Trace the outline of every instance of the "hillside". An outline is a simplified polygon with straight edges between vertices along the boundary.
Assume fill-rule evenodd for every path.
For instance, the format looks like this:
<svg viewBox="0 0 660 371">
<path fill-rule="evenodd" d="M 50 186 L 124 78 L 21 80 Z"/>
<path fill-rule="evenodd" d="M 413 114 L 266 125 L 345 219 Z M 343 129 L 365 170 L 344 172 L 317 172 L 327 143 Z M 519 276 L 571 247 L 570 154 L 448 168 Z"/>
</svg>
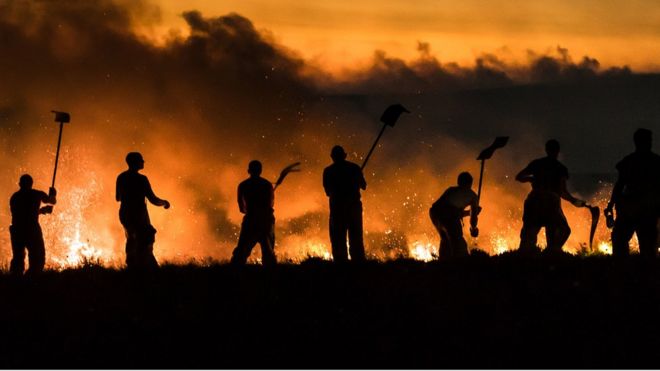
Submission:
<svg viewBox="0 0 660 371">
<path fill-rule="evenodd" d="M 566 367 L 659 367 L 656 350 L 660 343 L 660 264 L 637 261 L 616 262 L 606 257 L 544 259 L 524 259 L 512 255 L 490 258 L 479 256 L 457 263 L 428 263 L 401 261 L 344 267 L 313 259 L 300 265 L 282 265 L 270 271 L 254 265 L 239 270 L 226 266 L 165 266 L 153 276 L 139 277 L 124 272 L 95 267 L 47 273 L 35 279 L 16 280 L 6 275 L 0 277 L 2 331 L 0 337 L 0 365 L 5 368 L 135 368 L 228 368 L 283 367 L 287 368 L 368 367 L 384 368 L 501 367 L 511 368 Z"/>
</svg>

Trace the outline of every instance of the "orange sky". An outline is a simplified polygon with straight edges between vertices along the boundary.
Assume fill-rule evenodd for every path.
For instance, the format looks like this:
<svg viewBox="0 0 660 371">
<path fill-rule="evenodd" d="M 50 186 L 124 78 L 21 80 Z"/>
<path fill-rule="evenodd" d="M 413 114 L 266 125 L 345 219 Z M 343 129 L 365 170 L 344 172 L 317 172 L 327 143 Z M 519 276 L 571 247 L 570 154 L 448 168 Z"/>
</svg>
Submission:
<svg viewBox="0 0 660 371">
<path fill-rule="evenodd" d="M 298 51 L 305 57 L 331 69 L 343 66 L 353 66 L 369 57 L 375 48 L 385 50 L 389 54 L 407 59 L 415 57 L 417 41 L 430 42 L 432 52 L 443 62 L 455 61 L 464 64 L 472 64 L 474 58 L 483 52 L 496 53 L 508 60 L 526 62 L 526 49 L 543 52 L 553 49 L 558 45 L 567 48 L 576 59 L 586 54 L 598 59 L 605 66 L 626 64 L 640 71 L 660 70 L 660 3 L 656 0 L 491 0 L 487 1 L 467 0 L 460 1 L 440 0 L 326 0 L 317 1 L 291 0 L 160 0 L 165 27 L 185 27 L 179 15 L 184 10 L 198 9 L 208 16 L 216 16 L 236 12 L 251 19 L 259 29 L 270 30 L 280 43 Z"/>
</svg>

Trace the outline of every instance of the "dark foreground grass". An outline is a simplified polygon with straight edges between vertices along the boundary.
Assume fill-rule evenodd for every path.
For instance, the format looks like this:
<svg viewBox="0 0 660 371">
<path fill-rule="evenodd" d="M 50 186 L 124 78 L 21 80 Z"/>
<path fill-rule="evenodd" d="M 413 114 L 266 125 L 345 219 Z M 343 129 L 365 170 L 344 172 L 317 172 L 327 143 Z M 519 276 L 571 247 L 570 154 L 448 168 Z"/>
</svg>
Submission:
<svg viewBox="0 0 660 371">
<path fill-rule="evenodd" d="M 339 267 L 326 262 L 313 261 L 266 270 L 256 265 L 237 270 L 227 266 L 166 266 L 151 277 L 137 277 L 124 272 L 95 267 L 46 274 L 36 279 L 15 281 L 8 276 L 0 276 L 0 366 L 7 368 L 43 367 L 94 368 L 303 367 L 307 368 L 346 367 L 408 368 L 477 367 L 537 368 L 542 367 L 660 367 L 660 263 L 644 263 L 633 258 L 623 263 L 604 258 L 523 259 L 513 256 L 491 258 L 474 258 L 458 263 L 425 263 L 406 261 Z"/>
</svg>

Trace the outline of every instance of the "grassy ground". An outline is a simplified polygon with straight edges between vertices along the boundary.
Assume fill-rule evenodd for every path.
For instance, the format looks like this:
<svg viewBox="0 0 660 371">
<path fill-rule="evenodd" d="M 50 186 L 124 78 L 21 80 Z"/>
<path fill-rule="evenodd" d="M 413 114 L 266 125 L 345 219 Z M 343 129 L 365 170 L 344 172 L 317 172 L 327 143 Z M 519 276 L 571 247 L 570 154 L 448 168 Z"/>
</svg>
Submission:
<svg viewBox="0 0 660 371">
<path fill-rule="evenodd" d="M 660 262 L 644 263 L 634 258 L 622 263 L 603 257 L 546 259 L 540 258 L 522 259 L 511 255 L 493 258 L 479 257 L 456 263 L 422 263 L 408 260 L 339 268 L 326 262 L 312 260 L 299 265 L 283 265 L 269 271 L 253 265 L 240 270 L 225 266 L 165 266 L 153 276 L 137 277 L 126 272 L 94 267 L 47 273 L 35 279 L 17 280 L 0 275 L 0 366 L 5 368 L 38 367 L 186 368 L 209 367 L 301 367 L 310 368 L 333 367 L 435 367 L 617 367 L 660 366 Z"/>
</svg>

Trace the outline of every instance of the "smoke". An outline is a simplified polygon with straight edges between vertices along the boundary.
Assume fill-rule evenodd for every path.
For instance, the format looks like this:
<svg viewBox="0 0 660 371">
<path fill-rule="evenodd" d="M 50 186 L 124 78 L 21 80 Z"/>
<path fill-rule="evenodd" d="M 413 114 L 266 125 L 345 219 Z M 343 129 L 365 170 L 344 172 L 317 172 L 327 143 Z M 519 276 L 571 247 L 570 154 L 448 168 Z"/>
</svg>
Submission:
<svg viewBox="0 0 660 371">
<path fill-rule="evenodd" d="M 248 160 L 261 159 L 265 177 L 274 180 L 282 167 L 300 160 L 303 172 L 290 175 L 276 193 L 278 253 L 285 258 L 328 255 L 327 200 L 321 188 L 321 174 L 332 144 L 344 144 L 352 161 L 360 162 L 380 127 L 377 119 L 387 105 L 398 101 L 414 112 L 388 131 L 366 170 L 368 189 L 364 194 L 366 238 L 370 253 L 380 256 L 400 255 L 402 245 L 438 244 L 427 214 L 428 207 L 462 170 L 478 173 L 477 153 L 497 135 L 512 135 L 512 142 L 487 165 L 481 247 L 494 252 L 489 236 L 506 234 L 514 247 L 525 188 L 511 179 L 528 160 L 542 155 L 542 143 L 550 136 L 560 139 L 569 169 L 606 173 L 631 146 L 623 138 L 639 126 L 658 128 L 658 76 L 635 74 L 626 67 L 602 69 L 596 59 L 585 56 L 576 63 L 563 47 L 550 54 L 529 53 L 529 64 L 508 63 L 496 55 L 484 54 L 471 66 L 440 62 L 426 43 L 418 42 L 419 57 L 409 62 L 376 50 L 370 65 L 331 76 L 276 41 L 268 31 L 258 30 L 250 20 L 236 13 L 212 18 L 192 10 L 182 15 L 190 30 L 187 36 L 174 33 L 160 46 L 136 34 L 135 29 L 159 24 L 159 8 L 145 1 L 32 1 L 8 0 L 0 4 L 0 119 L 0 157 L 4 163 L 0 188 L 8 200 L 21 173 L 33 174 L 36 188 L 48 188 L 58 128 L 49 113 L 53 108 L 72 112 L 72 123 L 66 126 L 57 186 L 61 198 L 54 215 L 42 217 L 51 266 L 72 259 L 84 249 L 97 251 L 101 260 L 121 262 L 124 236 L 117 218 L 114 184 L 117 175 L 125 169 L 124 156 L 129 151 L 141 151 L 146 159 L 145 171 L 157 195 L 173 202 L 170 210 L 150 208 L 153 223 L 158 230 L 155 252 L 161 261 L 208 257 L 227 259 L 236 240 L 241 217 L 234 202 L 237 184 L 245 177 Z M 0 231 L 3 258 L 10 256 L 7 228 Z M 0 225 L 9 226 L 7 201 L 1 201 Z M 591 168 L 596 153 L 604 166 Z"/>
</svg>

